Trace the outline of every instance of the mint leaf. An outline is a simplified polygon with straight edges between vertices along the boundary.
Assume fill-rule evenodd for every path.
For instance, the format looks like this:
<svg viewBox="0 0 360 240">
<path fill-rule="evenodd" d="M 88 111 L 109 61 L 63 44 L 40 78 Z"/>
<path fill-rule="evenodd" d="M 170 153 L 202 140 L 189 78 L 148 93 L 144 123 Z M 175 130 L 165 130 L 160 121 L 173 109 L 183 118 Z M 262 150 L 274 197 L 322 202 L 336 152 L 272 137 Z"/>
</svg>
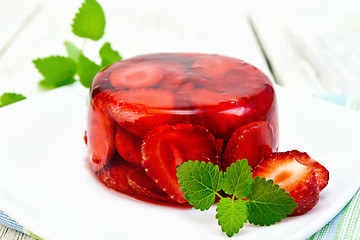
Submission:
<svg viewBox="0 0 360 240">
<path fill-rule="evenodd" d="M 109 65 L 122 59 L 122 58 L 118 51 L 112 49 L 110 43 L 106 42 L 101 48 L 99 53 L 102 60 L 102 64 L 101 62 L 102 67 L 105 67 Z"/>
<path fill-rule="evenodd" d="M 221 188 L 223 173 L 216 164 L 215 167 L 212 163 L 208 163 L 196 161 L 188 161 L 177 167 L 177 176 L 179 179 L 180 187 L 184 194 L 185 198 L 189 200 L 189 204 L 193 205 L 195 209 L 200 209 L 201 211 L 209 209 L 211 205 L 215 203 L 215 196 Z"/>
<path fill-rule="evenodd" d="M 100 39 L 104 35 L 105 23 L 105 16 L 102 8 L 99 3 L 95 0 L 85 0 L 78 12 L 73 20 L 72 28 L 72 32 L 76 35 L 83 38 L 88 38 L 96 41 Z"/>
<path fill-rule="evenodd" d="M 25 99 L 27 98 L 23 96 L 23 95 L 15 93 L 3 93 L 1 97 L 0 98 L 0 107 L 2 107 Z"/>
<path fill-rule="evenodd" d="M 82 85 L 86 87 L 86 88 L 90 88 L 93 80 L 95 76 L 99 71 L 101 67 L 94 62 L 90 60 L 81 53 L 80 54 L 78 61 L 78 71 L 79 79 Z"/>
<path fill-rule="evenodd" d="M 263 225 L 269 226 L 276 223 L 281 221 L 281 219 L 286 218 L 288 214 L 292 214 L 293 210 L 297 205 L 287 192 L 283 189 L 279 189 L 279 185 L 273 184 L 273 180 L 267 180 L 264 178 L 256 177 L 253 183 L 253 187 L 248 197 L 249 222 L 256 225 L 265 226 Z"/>
<path fill-rule="evenodd" d="M 239 231 L 247 221 L 248 215 L 249 215 L 247 206 L 246 201 L 242 200 L 238 200 L 234 201 L 229 198 L 223 198 L 218 202 L 216 210 L 217 214 L 215 215 L 218 220 L 218 224 L 221 226 L 221 230 L 226 233 L 227 236 L 230 237 L 239 232 Z"/>
<path fill-rule="evenodd" d="M 236 195 L 234 196 L 239 199 L 246 198 L 248 195 L 250 193 L 253 181 L 251 169 L 252 168 L 248 165 L 248 161 L 245 159 L 241 160 L 239 160 L 235 163 L 231 164 L 231 166 L 227 168 L 226 172 L 224 174 L 224 182 L 222 188 L 226 194 L 232 195 Z"/>
<path fill-rule="evenodd" d="M 71 84 L 75 81 L 76 65 L 75 61 L 70 58 L 61 56 L 52 56 L 45 58 L 39 58 L 33 61 L 33 62 L 38 70 L 43 76 L 44 80 L 40 81 L 40 85 L 46 88 L 55 88 L 66 85 Z"/>
<path fill-rule="evenodd" d="M 76 62 L 77 62 L 81 51 L 78 47 L 71 42 L 67 41 L 65 41 L 64 44 L 69 57 L 70 58 L 74 60 Z"/>
</svg>

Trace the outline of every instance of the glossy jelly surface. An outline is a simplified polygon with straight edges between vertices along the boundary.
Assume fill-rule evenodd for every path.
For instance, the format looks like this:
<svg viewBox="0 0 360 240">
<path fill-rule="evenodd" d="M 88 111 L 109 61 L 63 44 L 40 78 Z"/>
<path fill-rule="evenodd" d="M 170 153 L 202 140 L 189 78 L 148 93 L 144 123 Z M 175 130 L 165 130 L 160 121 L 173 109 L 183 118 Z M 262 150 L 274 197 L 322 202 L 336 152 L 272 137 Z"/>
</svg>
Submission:
<svg viewBox="0 0 360 240">
<path fill-rule="evenodd" d="M 115 190 L 143 200 L 186 206 L 187 202 L 180 189 L 176 176 L 176 166 L 187 160 L 196 160 L 214 163 L 224 168 L 231 164 L 233 156 L 254 158 L 256 163 L 268 153 L 277 149 L 278 143 L 278 117 L 275 93 L 271 82 L 266 75 L 252 65 L 238 59 L 217 55 L 186 53 L 159 53 L 140 56 L 117 62 L 104 69 L 96 75 L 91 88 L 90 101 L 86 139 L 88 150 L 90 168 L 105 185 Z M 244 152 L 239 152 L 236 140 L 246 135 L 250 142 L 242 142 L 243 146 L 252 145 Z"/>
</svg>

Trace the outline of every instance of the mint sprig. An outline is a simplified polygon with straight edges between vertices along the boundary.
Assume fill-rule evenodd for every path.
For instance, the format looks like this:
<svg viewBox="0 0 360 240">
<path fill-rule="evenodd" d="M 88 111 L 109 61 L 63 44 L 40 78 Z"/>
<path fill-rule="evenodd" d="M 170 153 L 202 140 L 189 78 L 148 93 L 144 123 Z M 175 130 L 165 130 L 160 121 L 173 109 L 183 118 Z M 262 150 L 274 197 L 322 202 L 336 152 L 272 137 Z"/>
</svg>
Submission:
<svg viewBox="0 0 360 240">
<path fill-rule="evenodd" d="M 230 237 L 239 232 L 239 231 L 247 221 L 253 224 L 263 226 L 268 226 L 280 221 L 293 211 L 297 206 L 293 198 L 276 184 L 271 180 L 257 177 L 253 180 L 251 169 L 246 159 L 237 161 L 227 168 L 225 173 L 219 170 L 219 167 L 210 163 L 195 161 L 191 161 L 185 162 L 177 168 L 177 175 L 181 189 L 184 193 L 185 198 L 189 200 L 189 204 L 193 205 L 195 209 L 205 210 L 209 209 L 211 205 L 215 203 L 215 196 L 221 198 L 217 204 L 216 213 L 216 217 L 223 232 Z M 224 197 L 218 192 L 222 189 L 228 196 Z"/>
<path fill-rule="evenodd" d="M 68 56 L 52 56 L 44 58 L 40 58 L 33 61 L 33 62 L 38 70 L 43 76 L 44 80 L 40 81 L 40 85 L 45 88 L 55 88 L 74 83 L 77 79 L 85 88 L 90 88 L 94 77 L 102 68 L 122 59 L 121 55 L 115 50 L 111 46 L 108 42 L 104 43 L 99 52 L 101 63 L 100 65 L 90 59 L 85 55 L 83 50 L 87 39 L 90 39 L 96 41 L 100 40 L 104 35 L 106 22 L 104 12 L 100 4 L 95 0 L 85 0 L 81 6 L 73 19 L 72 28 L 72 32 L 77 36 L 84 39 L 84 43 L 81 49 L 69 41 L 64 42 Z"/>
</svg>

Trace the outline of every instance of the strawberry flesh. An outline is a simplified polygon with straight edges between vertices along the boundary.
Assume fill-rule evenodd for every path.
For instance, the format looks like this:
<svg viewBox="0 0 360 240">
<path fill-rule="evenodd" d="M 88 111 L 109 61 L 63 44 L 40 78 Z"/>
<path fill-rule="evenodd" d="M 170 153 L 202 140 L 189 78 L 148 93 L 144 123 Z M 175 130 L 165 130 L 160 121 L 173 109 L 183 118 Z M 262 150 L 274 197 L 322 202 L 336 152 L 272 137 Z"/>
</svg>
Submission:
<svg viewBox="0 0 360 240">
<path fill-rule="evenodd" d="M 222 162 L 222 167 L 225 171 L 232 163 L 234 163 L 244 158 L 248 160 L 248 164 L 251 166 L 252 170 L 266 157 L 272 153 L 276 148 L 274 140 L 274 136 L 271 128 L 268 122 L 264 121 L 256 121 L 242 126 L 235 131 L 226 146 L 223 157 Z"/>
<path fill-rule="evenodd" d="M 111 73 L 110 78 L 111 85 L 115 87 L 115 88 L 119 87 L 132 88 L 141 88 L 154 86 L 159 83 L 162 79 L 163 75 L 163 71 L 159 66 L 145 62 L 138 62 L 140 63 L 135 63 L 119 69 Z"/>
<path fill-rule="evenodd" d="M 144 196 L 154 199 L 166 201 L 171 201 L 171 199 L 168 194 L 167 194 L 156 184 L 147 176 L 144 169 L 142 168 L 136 168 L 129 171 L 127 176 L 129 185 L 136 193 L 141 195 Z"/>
<path fill-rule="evenodd" d="M 302 215 L 308 212 L 316 205 L 319 200 L 319 186 L 313 169 L 299 163 L 291 152 L 283 152 L 279 153 L 273 153 L 261 162 L 255 169 L 253 177 L 259 176 L 267 179 L 271 179 L 289 194 L 295 201 L 298 205 L 290 216 Z"/>
<path fill-rule="evenodd" d="M 322 165 L 308 155 L 307 153 L 298 151 L 297 150 L 293 150 L 288 153 L 292 154 L 299 163 L 313 169 L 315 173 L 319 186 L 319 190 L 321 191 L 327 186 L 329 179 L 329 171 Z"/>
<path fill-rule="evenodd" d="M 96 172 L 103 168 L 110 159 L 113 154 L 115 148 L 114 145 L 114 122 L 103 110 L 102 105 L 103 103 L 101 98 L 97 97 L 93 99 L 89 108 L 88 123 L 88 129 L 86 133 L 86 140 L 90 159 L 89 163 L 92 170 Z"/>
<path fill-rule="evenodd" d="M 116 130 L 115 139 L 115 146 L 120 156 L 125 160 L 131 163 L 136 166 L 141 167 L 142 167 L 142 160 L 141 149 L 142 139 L 139 137 L 119 126 L 118 126 Z"/>
<path fill-rule="evenodd" d="M 163 124 L 157 126 L 148 133 L 144 140 L 142 147 L 143 161 L 142 163 L 148 176 L 164 191 L 174 200 L 180 203 L 187 202 L 182 191 L 181 192 L 176 173 L 176 167 L 185 161 L 194 160 L 209 162 L 219 165 L 219 160 L 216 149 L 215 137 L 206 129 L 199 126 L 180 124 L 174 125 Z"/>
<path fill-rule="evenodd" d="M 148 131 L 158 124 L 172 122 L 173 118 L 171 112 L 174 102 L 173 97 L 171 92 L 166 90 L 150 89 L 137 89 L 139 90 L 117 91 L 117 92 L 105 90 L 106 94 L 106 109 L 109 115 L 122 127 L 140 137 L 144 137 Z"/>
<path fill-rule="evenodd" d="M 133 194 L 134 192 L 131 186 L 129 185 L 127 175 L 129 171 L 136 168 L 136 167 L 120 158 L 116 158 L 118 159 L 113 159 L 110 164 L 107 165 L 97 173 L 97 175 L 98 179 L 102 182 L 108 187 L 117 191 L 120 192 L 128 194 Z"/>
</svg>

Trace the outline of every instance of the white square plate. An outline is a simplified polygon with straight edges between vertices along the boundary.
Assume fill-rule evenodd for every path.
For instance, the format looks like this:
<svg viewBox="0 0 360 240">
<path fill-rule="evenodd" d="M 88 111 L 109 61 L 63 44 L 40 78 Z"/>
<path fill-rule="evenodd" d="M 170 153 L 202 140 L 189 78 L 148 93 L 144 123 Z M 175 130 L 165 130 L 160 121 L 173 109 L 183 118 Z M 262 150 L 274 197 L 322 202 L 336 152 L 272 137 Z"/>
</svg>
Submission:
<svg viewBox="0 0 360 240">
<path fill-rule="evenodd" d="M 202 212 L 191 209 L 181 209 L 145 203 L 109 190 L 96 180 L 88 169 L 85 160 L 86 150 L 83 138 L 86 122 L 86 101 L 87 91 L 76 85 L 61 88 L 1 109 L 0 114 L 0 208 L 24 226 L 45 239 L 72 239 L 76 240 L 87 239 L 207 239 L 227 239 L 226 235 L 222 233 L 215 217 L 215 208 Z M 276 87 L 280 116 L 280 151 L 296 149 L 307 152 L 314 158 L 327 167 L 330 172 L 330 181 L 326 189 L 321 192 L 319 204 L 311 211 L 303 216 L 289 218 L 269 227 L 259 227 L 248 224 L 235 236 L 244 239 L 304 239 L 310 236 L 332 219 L 348 202 L 360 186 L 360 118 L 360 114 L 316 99 L 301 96 L 282 88 Z"/>
</svg>

